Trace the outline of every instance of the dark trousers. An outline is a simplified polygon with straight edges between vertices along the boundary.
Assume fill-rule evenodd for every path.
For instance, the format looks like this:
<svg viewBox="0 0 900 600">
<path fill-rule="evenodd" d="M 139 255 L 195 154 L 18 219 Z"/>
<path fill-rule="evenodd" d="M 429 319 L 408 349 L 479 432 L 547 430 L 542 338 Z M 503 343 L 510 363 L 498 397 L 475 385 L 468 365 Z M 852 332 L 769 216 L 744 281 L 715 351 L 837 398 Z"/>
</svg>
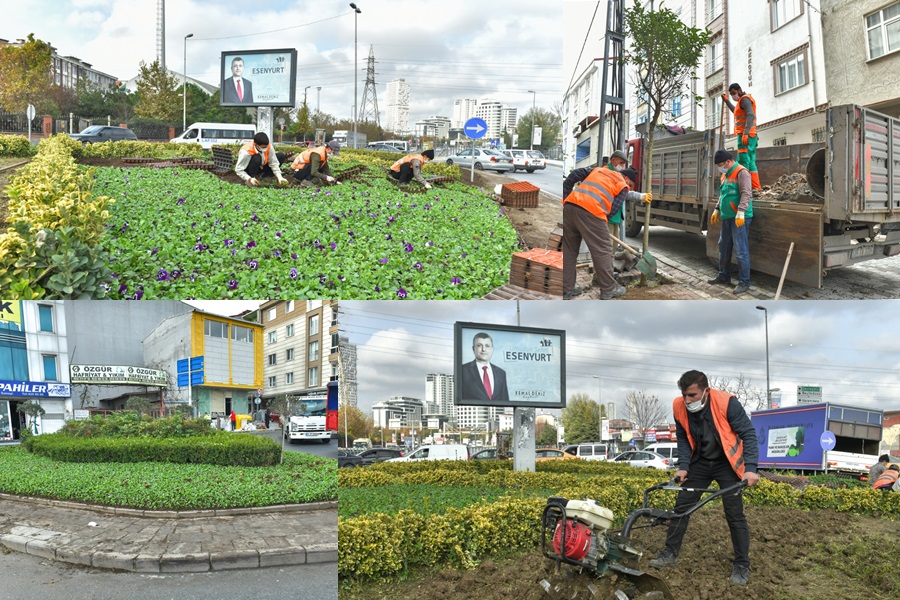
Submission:
<svg viewBox="0 0 900 600">
<path fill-rule="evenodd" d="M 576 268 L 577 259 L 583 239 L 588 247 L 593 261 L 595 277 L 601 292 L 613 291 L 617 286 L 613 272 L 611 241 L 607 222 L 596 217 L 586 210 L 572 203 L 566 203 L 563 207 L 563 290 L 567 293 L 572 291 L 576 286 L 577 277 Z"/>
<path fill-rule="evenodd" d="M 413 179 L 414 175 L 411 163 L 405 163 L 400 166 L 399 173 L 392 170 L 389 172 L 390 176 L 397 180 L 400 184 L 404 184 L 408 183 Z"/>
<path fill-rule="evenodd" d="M 311 180 L 315 179 L 311 174 L 311 163 L 308 163 L 302 168 L 295 171 L 293 177 L 299 181 Z M 326 164 L 324 167 L 320 165 L 319 172 L 326 175 L 330 175 L 330 167 Z"/>
<path fill-rule="evenodd" d="M 729 526 L 734 552 L 734 565 L 749 567 L 750 530 L 744 514 L 742 494 L 730 494 L 722 497 L 725 516 Z M 707 488 L 713 480 L 717 481 L 721 489 L 737 483 L 740 479 L 725 458 L 712 462 L 702 458 L 690 464 L 687 479 L 682 485 L 689 488 Z M 684 517 L 670 522 L 665 546 L 674 554 L 678 554 L 691 517 Z M 674 511 L 679 514 L 698 502 L 702 494 L 698 492 L 680 491 L 677 497 Z"/>
<path fill-rule="evenodd" d="M 265 177 L 274 177 L 274 173 L 268 163 L 262 168 L 262 159 L 261 154 L 258 153 L 251 156 L 249 163 L 246 169 L 246 173 L 251 177 L 258 179 Z M 279 165 L 285 161 L 286 154 L 282 152 L 277 152 L 275 156 L 279 163 Z"/>
</svg>

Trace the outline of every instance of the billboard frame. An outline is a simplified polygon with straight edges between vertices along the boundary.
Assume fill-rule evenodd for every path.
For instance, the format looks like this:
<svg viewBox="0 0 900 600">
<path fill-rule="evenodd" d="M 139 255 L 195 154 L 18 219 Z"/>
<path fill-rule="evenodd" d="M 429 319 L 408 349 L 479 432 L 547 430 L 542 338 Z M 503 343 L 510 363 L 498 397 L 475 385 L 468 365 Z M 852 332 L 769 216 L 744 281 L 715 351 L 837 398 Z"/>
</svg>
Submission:
<svg viewBox="0 0 900 600">
<path fill-rule="evenodd" d="M 295 107 L 296 101 L 297 72 L 298 68 L 298 51 L 294 48 L 282 48 L 280 49 L 248 50 L 244 51 L 222 51 L 220 57 L 220 73 L 219 106 L 243 108 L 256 107 Z M 230 79 L 231 67 L 230 62 L 237 57 L 242 57 L 277 54 L 288 54 L 290 58 L 289 72 L 290 82 L 289 101 L 275 102 L 267 101 L 246 103 L 238 102 L 225 102 L 225 82 Z M 249 73 L 247 79 L 252 83 L 253 74 Z"/>
</svg>

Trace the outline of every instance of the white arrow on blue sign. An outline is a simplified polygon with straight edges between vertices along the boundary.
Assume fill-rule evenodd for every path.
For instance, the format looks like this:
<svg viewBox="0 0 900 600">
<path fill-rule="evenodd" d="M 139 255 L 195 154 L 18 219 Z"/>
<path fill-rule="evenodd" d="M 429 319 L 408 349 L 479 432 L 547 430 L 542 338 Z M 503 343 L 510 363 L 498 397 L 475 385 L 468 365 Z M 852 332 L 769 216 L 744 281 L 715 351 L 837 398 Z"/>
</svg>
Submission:
<svg viewBox="0 0 900 600">
<path fill-rule="evenodd" d="M 487 131 L 487 126 L 485 120 L 478 118 L 471 118 L 464 123 L 464 130 L 468 138 L 473 139 L 477 139 L 483 137 Z"/>
<path fill-rule="evenodd" d="M 835 434 L 829 431 L 824 431 L 820 437 L 820 443 L 823 450 L 827 451 L 831 451 L 835 447 L 836 443 L 836 439 Z"/>
</svg>

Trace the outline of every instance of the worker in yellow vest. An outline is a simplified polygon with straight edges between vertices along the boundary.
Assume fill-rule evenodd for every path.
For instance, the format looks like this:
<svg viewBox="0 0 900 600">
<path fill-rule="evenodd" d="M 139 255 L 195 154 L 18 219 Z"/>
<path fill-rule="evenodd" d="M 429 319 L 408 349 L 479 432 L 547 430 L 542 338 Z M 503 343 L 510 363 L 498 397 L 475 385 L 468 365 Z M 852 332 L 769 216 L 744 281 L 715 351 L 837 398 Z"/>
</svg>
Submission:
<svg viewBox="0 0 900 600">
<path fill-rule="evenodd" d="M 328 160 L 332 154 L 336 156 L 340 155 L 340 144 L 336 140 L 332 140 L 323 146 L 310 148 L 300 153 L 294 160 L 291 166 L 294 172 L 294 178 L 303 185 L 308 186 L 314 185 L 312 180 L 316 179 L 330 183 L 341 183 L 332 176 Z"/>
<path fill-rule="evenodd" d="M 433 188 L 421 175 L 421 167 L 426 163 L 434 159 L 434 149 L 428 149 L 419 154 L 409 154 L 398 160 L 390 167 L 389 175 L 398 181 L 401 185 L 408 183 L 414 178 L 427 189 Z"/>
<path fill-rule="evenodd" d="M 738 145 L 738 163 L 750 172 L 752 189 L 757 190 L 761 188 L 756 162 L 756 150 L 758 145 L 756 103 L 752 96 L 743 92 L 740 85 L 733 82 L 729 87 L 729 93 L 722 95 L 723 99 L 735 118 L 735 128 L 734 132 L 737 137 Z M 729 97 L 734 103 L 730 102 Z"/>
<path fill-rule="evenodd" d="M 269 176 L 273 176 L 277 178 L 279 184 L 287 184 L 287 180 L 283 176 L 280 169 L 280 163 L 286 159 L 286 155 L 281 152 L 275 152 L 274 148 L 270 143 L 268 135 L 264 132 L 258 132 L 254 136 L 252 141 L 246 144 L 240 149 L 234 172 L 249 186 L 256 187 L 260 185 L 260 179 Z"/>
</svg>

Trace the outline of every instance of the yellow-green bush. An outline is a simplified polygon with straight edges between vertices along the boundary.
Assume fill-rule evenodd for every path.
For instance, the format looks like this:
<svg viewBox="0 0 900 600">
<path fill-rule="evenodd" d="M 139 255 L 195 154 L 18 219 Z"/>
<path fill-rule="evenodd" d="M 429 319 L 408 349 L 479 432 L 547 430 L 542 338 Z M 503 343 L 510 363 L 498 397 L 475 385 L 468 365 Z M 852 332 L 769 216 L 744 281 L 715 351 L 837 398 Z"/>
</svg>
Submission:
<svg viewBox="0 0 900 600">
<path fill-rule="evenodd" d="M 20 157 L 25 158 L 34 156 L 37 150 L 35 146 L 31 144 L 26 136 L 16 135 L 0 135 L 0 157 Z"/>
<path fill-rule="evenodd" d="M 173 144 L 165 142 L 155 142 L 122 140 L 86 144 L 77 152 L 73 152 L 73 156 L 78 156 L 102 158 L 158 158 L 162 159 L 176 157 L 204 157 L 205 150 L 198 144 Z M 71 140 L 77 144 L 82 145 L 76 140 Z"/>
</svg>

